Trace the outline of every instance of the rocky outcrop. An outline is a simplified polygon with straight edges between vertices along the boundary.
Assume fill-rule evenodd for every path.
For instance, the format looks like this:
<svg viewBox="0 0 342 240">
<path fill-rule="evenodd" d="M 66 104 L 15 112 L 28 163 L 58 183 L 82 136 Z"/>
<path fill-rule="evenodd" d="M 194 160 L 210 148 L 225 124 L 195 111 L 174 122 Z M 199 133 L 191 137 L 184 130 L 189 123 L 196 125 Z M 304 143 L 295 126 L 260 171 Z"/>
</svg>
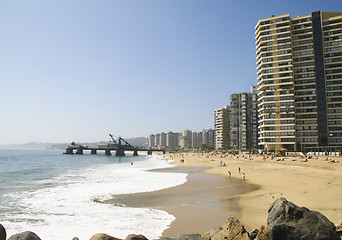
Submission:
<svg viewBox="0 0 342 240">
<path fill-rule="evenodd" d="M 223 230 L 223 228 L 222 227 L 218 227 L 213 229 L 212 229 L 202 235 L 203 239 L 209 240 L 216 234 Z"/>
<path fill-rule="evenodd" d="M 250 240 L 249 234 L 245 229 L 243 225 L 239 222 L 239 220 L 234 217 L 229 217 L 223 227 L 222 230 L 215 232 L 213 235 L 209 234 L 204 234 L 203 237 L 207 240 Z"/>
<path fill-rule="evenodd" d="M 28 231 L 27 231 L 13 235 L 9 238 L 6 240 L 41 240 L 35 233 Z"/>
<path fill-rule="evenodd" d="M 283 198 L 279 198 L 273 203 L 269 209 L 267 223 L 268 221 L 268 235 L 270 240 L 336 240 L 340 240 L 339 236 L 337 235 L 336 228 L 333 223 L 328 220 L 325 216 L 320 213 L 315 211 L 311 211 L 304 207 L 299 207 Z"/>
<path fill-rule="evenodd" d="M 6 231 L 4 227 L 2 227 L 4 226 L 0 224 L 0 240 L 6 240 Z"/>
<path fill-rule="evenodd" d="M 116 238 L 106 234 L 102 233 L 98 233 L 94 235 L 89 239 L 92 240 L 121 240 L 123 239 Z"/>
<path fill-rule="evenodd" d="M 261 226 L 260 230 L 258 232 L 257 237 L 256 235 L 255 240 L 269 240 L 268 234 L 267 231 L 267 227 L 265 226 Z"/>
</svg>

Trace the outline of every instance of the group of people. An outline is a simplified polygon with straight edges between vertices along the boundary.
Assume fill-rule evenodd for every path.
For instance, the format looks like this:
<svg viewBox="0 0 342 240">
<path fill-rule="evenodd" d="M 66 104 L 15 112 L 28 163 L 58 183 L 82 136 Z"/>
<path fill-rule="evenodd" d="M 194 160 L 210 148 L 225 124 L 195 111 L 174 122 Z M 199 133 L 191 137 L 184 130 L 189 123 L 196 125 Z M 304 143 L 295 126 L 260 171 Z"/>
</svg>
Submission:
<svg viewBox="0 0 342 240">
<path fill-rule="evenodd" d="M 243 173 L 243 180 L 246 181 L 246 175 L 247 174 Z M 230 170 L 228 170 L 228 175 L 230 178 L 232 174 Z M 242 168 L 238 167 L 238 172 L 241 173 L 241 169 Z"/>
</svg>

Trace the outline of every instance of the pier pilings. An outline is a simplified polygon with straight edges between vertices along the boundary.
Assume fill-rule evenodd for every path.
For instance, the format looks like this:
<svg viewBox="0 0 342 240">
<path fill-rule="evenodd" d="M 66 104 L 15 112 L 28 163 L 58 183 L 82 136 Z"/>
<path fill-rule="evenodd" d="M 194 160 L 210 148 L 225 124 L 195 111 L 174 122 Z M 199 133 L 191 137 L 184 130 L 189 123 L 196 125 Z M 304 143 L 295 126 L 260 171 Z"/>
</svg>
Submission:
<svg viewBox="0 0 342 240">
<path fill-rule="evenodd" d="M 97 150 L 95 149 L 91 149 L 91 154 L 97 154 Z"/>
</svg>

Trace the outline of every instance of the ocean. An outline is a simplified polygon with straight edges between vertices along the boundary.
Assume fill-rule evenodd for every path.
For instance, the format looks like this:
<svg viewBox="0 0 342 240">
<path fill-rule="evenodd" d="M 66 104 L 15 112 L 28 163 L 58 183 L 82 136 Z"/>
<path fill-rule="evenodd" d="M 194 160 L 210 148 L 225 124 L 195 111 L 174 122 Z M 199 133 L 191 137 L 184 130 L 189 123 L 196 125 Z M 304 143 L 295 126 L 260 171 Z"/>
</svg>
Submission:
<svg viewBox="0 0 342 240">
<path fill-rule="evenodd" d="M 158 190 L 186 183 L 186 174 L 180 173 L 150 172 L 146 170 L 171 167 L 159 154 L 150 156 L 144 155 L 136 156 L 128 155 L 124 157 L 107 156 L 103 153 L 92 155 L 86 153 L 82 155 L 65 155 L 62 151 L 50 150 L 0 150 L 0 223 L 5 227 L 8 237 L 16 233 L 27 231 L 33 231 L 43 240 L 69 240 L 76 236 L 81 240 L 88 240 L 96 233 L 105 233 L 119 238 L 123 238 L 132 233 L 145 235 L 148 239 L 154 239 L 160 237 L 162 233 L 171 223 L 176 218 L 164 211 L 147 208 L 132 208 L 101 203 L 104 200 L 111 199 L 113 194 L 123 194 Z"/>
</svg>

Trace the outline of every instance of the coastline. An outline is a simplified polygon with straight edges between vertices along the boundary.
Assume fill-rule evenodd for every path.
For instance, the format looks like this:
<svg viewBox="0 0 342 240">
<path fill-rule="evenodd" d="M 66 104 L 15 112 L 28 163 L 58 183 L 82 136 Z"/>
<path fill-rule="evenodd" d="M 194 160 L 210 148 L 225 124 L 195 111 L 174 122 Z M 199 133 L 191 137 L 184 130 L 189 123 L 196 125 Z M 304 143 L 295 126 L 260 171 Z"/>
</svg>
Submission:
<svg viewBox="0 0 342 240">
<path fill-rule="evenodd" d="M 210 154 L 185 153 L 181 154 L 167 154 L 165 158 L 174 160 L 172 164 L 187 166 L 203 166 L 210 167 L 204 172 L 226 176 L 230 170 L 233 178 L 242 179 L 245 172 L 246 182 L 258 185 L 260 188 L 250 192 L 241 195 L 237 202 L 241 209 L 240 216 L 236 216 L 246 228 L 249 232 L 267 223 L 267 215 L 269 206 L 278 198 L 284 197 L 290 201 L 294 202 L 299 206 L 304 206 L 312 210 L 318 211 L 325 215 L 329 220 L 336 224 L 342 221 L 342 157 L 327 157 L 338 163 L 330 163 L 326 161 L 326 157 L 314 157 L 305 162 L 303 158 L 297 157 L 275 157 L 272 159 L 270 155 L 265 159 L 261 156 L 255 155 L 251 155 L 252 160 L 249 159 L 249 155 L 236 155 Z M 237 172 L 240 167 L 241 173 Z M 227 166 L 220 165 L 221 160 L 223 165 Z"/>
<path fill-rule="evenodd" d="M 169 228 L 164 230 L 162 237 L 167 237 L 190 233 L 204 233 L 215 227 L 222 225 L 228 217 L 233 216 L 239 219 L 241 223 L 245 226 L 247 231 L 251 231 L 267 223 L 268 208 L 276 199 L 283 197 L 297 204 L 322 213 L 331 221 L 336 224 L 342 221 L 342 168 L 342 157 L 328 157 L 339 163 L 330 163 L 325 161 L 325 157 L 315 157 L 304 162 L 302 158 L 297 157 L 273 158 L 269 156 L 264 160 L 262 156 L 252 155 L 250 160 L 249 155 L 229 155 L 215 154 L 180 153 L 164 155 L 165 159 L 170 160 L 169 163 L 176 166 L 172 168 L 158 169 L 151 171 L 174 172 L 183 172 L 188 173 L 187 182 L 177 186 L 152 192 L 113 196 L 109 203 L 122 204 L 129 207 L 145 207 L 163 210 L 177 218 L 170 224 Z M 227 176 L 229 170 L 232 177 Z M 242 180 L 245 173 L 246 180 Z"/>
<path fill-rule="evenodd" d="M 150 170 L 160 172 L 180 172 L 188 174 L 186 183 L 173 187 L 151 192 L 137 193 L 121 195 L 114 195 L 111 200 L 106 201 L 106 203 L 123 205 L 128 207 L 151 208 L 162 210 L 167 212 L 176 218 L 163 233 L 161 237 L 169 237 L 181 234 L 203 233 L 215 227 L 221 226 L 229 216 L 240 216 L 241 208 L 238 202 L 241 195 L 258 189 L 258 185 L 246 183 L 240 179 L 231 178 L 215 174 L 206 173 L 209 167 L 189 166 L 176 166 L 171 168 Z"/>
</svg>

